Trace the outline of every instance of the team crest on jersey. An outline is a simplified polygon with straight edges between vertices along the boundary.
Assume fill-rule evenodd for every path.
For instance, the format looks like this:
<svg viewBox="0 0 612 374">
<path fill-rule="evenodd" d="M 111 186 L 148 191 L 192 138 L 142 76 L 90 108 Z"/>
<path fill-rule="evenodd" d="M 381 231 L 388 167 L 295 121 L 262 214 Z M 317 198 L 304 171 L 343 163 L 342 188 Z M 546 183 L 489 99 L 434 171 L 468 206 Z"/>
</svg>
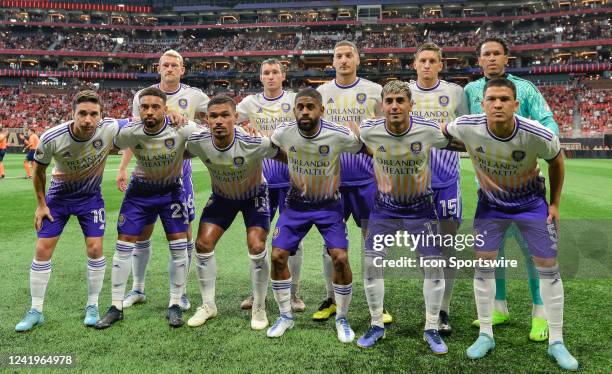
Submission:
<svg viewBox="0 0 612 374">
<path fill-rule="evenodd" d="M 327 104 L 333 104 L 334 103 L 333 98 L 330 97 L 327 101 Z"/>
<path fill-rule="evenodd" d="M 439 96 L 438 101 L 439 99 L 439 104 L 443 106 L 447 106 L 449 103 L 449 97 L 445 95 L 441 95 L 443 96 Z"/>
<path fill-rule="evenodd" d="M 422 150 L 422 143 L 420 142 L 414 142 L 412 143 L 411 144 L 411 149 L 412 153 L 417 154 L 421 152 Z"/>
<path fill-rule="evenodd" d="M 102 148 L 103 144 L 102 140 L 99 139 L 95 140 L 92 144 L 92 145 L 95 149 L 99 149 Z"/>
<path fill-rule="evenodd" d="M 174 148 L 175 144 L 175 142 L 173 138 L 169 138 L 164 141 L 165 146 L 169 149 L 170 149 Z"/>
<path fill-rule="evenodd" d="M 276 239 L 280 234 L 280 228 L 278 227 L 276 227 L 273 233 L 273 238 Z"/>
<path fill-rule="evenodd" d="M 289 112 L 290 110 L 290 104 L 288 103 L 284 103 L 281 105 L 281 109 L 284 111 L 282 112 Z"/>
<path fill-rule="evenodd" d="M 239 157 L 235 157 L 233 160 L 235 166 L 241 166 L 243 165 L 245 161 L 244 157 L 238 156 Z"/>
<path fill-rule="evenodd" d="M 178 100 L 178 104 L 180 108 L 185 109 L 187 108 L 188 104 L 188 103 L 187 99 L 183 98 L 182 98 Z"/>
<path fill-rule="evenodd" d="M 326 145 L 323 145 L 319 146 L 319 153 L 322 155 L 328 155 L 330 150 L 330 147 Z"/>
<path fill-rule="evenodd" d="M 512 152 L 512 159 L 517 162 L 523 161 L 522 160 L 525 158 L 526 154 L 527 153 L 521 150 L 516 150 Z"/>
<path fill-rule="evenodd" d="M 361 104 L 365 103 L 366 99 L 367 99 L 367 95 L 364 93 L 358 93 L 357 95 L 356 93 L 356 98 L 357 102 Z"/>
<path fill-rule="evenodd" d="M 118 226 L 122 227 L 125 223 L 125 216 L 122 214 L 120 214 L 118 218 Z"/>
<path fill-rule="evenodd" d="M 294 146 L 292 146 L 289 148 L 289 152 L 294 152 L 295 154 L 296 150 Z"/>
<path fill-rule="evenodd" d="M 379 152 L 386 152 L 386 150 L 382 144 L 377 150 Z"/>
</svg>

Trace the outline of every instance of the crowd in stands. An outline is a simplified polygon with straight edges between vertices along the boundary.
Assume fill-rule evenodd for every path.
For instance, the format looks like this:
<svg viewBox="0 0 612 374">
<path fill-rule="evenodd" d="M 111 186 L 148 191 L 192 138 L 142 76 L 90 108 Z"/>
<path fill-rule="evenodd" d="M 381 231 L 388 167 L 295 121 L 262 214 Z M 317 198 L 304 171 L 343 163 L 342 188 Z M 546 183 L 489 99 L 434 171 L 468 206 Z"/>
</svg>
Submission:
<svg viewBox="0 0 612 374">
<path fill-rule="evenodd" d="M 579 95 L 581 100 L 579 105 L 582 128 L 583 132 L 601 132 L 607 130 L 612 130 L 612 118 L 609 113 L 612 109 L 612 90 L 590 90 L 588 91 L 582 91 Z"/>
</svg>

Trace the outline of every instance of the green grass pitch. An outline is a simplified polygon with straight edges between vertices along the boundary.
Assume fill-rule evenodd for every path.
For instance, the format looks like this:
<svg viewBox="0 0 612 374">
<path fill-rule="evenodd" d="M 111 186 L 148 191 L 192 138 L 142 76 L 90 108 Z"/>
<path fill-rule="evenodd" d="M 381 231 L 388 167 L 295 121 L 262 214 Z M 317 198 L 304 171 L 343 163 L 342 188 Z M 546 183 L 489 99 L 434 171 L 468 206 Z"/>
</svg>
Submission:
<svg viewBox="0 0 612 374">
<path fill-rule="evenodd" d="M 53 270 L 45 301 L 45 324 L 28 334 L 14 333 L 14 327 L 30 306 L 29 285 L 29 268 L 36 238 L 33 223 L 35 200 L 31 181 L 23 179 L 22 155 L 7 155 L 5 162 L 7 179 L 0 180 L 0 272 L 2 276 L 2 296 L 0 300 L 0 354 L 76 354 L 76 370 L 91 372 L 337 372 L 491 372 L 555 372 L 558 366 L 546 355 L 546 343 L 534 343 L 527 340 L 530 324 L 531 302 L 526 279 L 509 279 L 508 289 L 511 324 L 495 329 L 497 347 L 488 357 L 478 361 L 470 361 L 464 352 L 479 332 L 469 325 L 476 315 L 471 279 L 464 277 L 456 282 L 450 317 L 455 331 L 447 340 L 450 354 L 440 357 L 432 356 L 422 339 L 424 312 L 421 280 L 396 277 L 387 281 L 385 304 L 396 319 L 388 328 L 386 339 L 370 350 L 359 349 L 355 344 L 344 345 L 338 342 L 332 321 L 314 322 L 310 318 L 325 294 L 320 261 L 322 241 L 315 229 L 306 237 L 301 289 L 308 310 L 297 315 L 296 327 L 280 339 L 267 339 L 265 331 L 253 332 L 249 325 L 250 313 L 240 310 L 238 305 L 250 289 L 247 253 L 242 219 L 237 219 L 216 249 L 219 271 L 216 300 L 220 315 L 199 328 L 169 328 L 164 317 L 168 298 L 168 250 L 161 226 L 157 226 L 153 240 L 154 249 L 147 277 L 148 303 L 126 310 L 124 321 L 103 332 L 83 327 L 82 322 L 86 295 L 84 242 L 77 221 L 72 219 L 65 230 L 53 257 Z M 565 278 L 565 342 L 586 373 L 612 372 L 611 349 L 610 277 L 604 272 L 590 272 L 598 266 L 610 269 L 610 256 L 605 245 L 590 262 L 583 259 L 574 279 Z M 612 162 L 608 160 L 568 160 L 561 212 L 563 220 L 575 219 L 585 225 L 604 219 L 612 220 Z M 122 196 L 113 183 L 120 158 L 112 155 L 108 161 L 103 186 L 108 226 L 104 242 L 104 250 L 108 265 L 100 305 L 102 314 L 110 303 L 110 274 L 116 236 L 115 225 Z M 358 337 L 368 327 L 369 317 L 362 281 L 358 229 L 351 220 L 349 225 L 354 283 L 349 319 Z M 464 200 L 464 220 L 473 217 L 476 200 L 474 173 L 468 160 L 462 160 L 462 193 Z M 210 193 L 209 177 L 202 164 L 195 160 L 193 177 L 198 211 Z M 193 270 L 190 275 L 188 293 L 195 308 L 201 301 Z M 270 290 L 267 301 L 268 317 L 272 323 L 279 314 Z M 507 256 L 518 259 L 522 256 L 517 248 L 510 244 Z"/>
</svg>

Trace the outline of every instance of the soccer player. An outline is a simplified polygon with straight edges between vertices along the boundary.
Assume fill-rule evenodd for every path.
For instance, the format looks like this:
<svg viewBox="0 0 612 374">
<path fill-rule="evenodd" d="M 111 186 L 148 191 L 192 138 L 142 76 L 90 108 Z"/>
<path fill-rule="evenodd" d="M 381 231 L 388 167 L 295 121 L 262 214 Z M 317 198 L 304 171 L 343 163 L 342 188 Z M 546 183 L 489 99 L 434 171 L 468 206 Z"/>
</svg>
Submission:
<svg viewBox="0 0 612 374">
<path fill-rule="evenodd" d="M 340 171 L 340 154 L 344 152 L 357 153 L 364 147 L 350 129 L 332 123 L 322 119 L 324 112 L 321 95 L 316 89 L 306 88 L 296 94 L 294 112 L 297 122 L 290 122 L 277 127 L 272 136 L 272 143 L 282 147 L 287 154 L 291 185 L 287 196 L 286 205 L 277 222 L 272 241 L 272 269 L 271 273 L 273 294 L 280 311 L 280 316 L 267 332 L 267 337 L 279 337 L 295 325 L 290 303 L 290 293 L 292 280 L 287 265 L 288 257 L 297 250 L 298 245 L 314 224 L 322 235 L 333 264 L 332 276 L 334 296 L 337 304 L 336 317 L 337 336 L 341 342 L 348 343 L 353 341 L 354 333 L 346 319 L 352 294 L 352 275 L 348 255 L 348 236 L 340 196 L 339 185 L 341 180 Z"/>
<path fill-rule="evenodd" d="M 265 304 L 269 275 L 269 264 L 266 247 L 266 241 L 270 225 L 270 216 L 268 190 L 262 171 L 262 159 L 284 157 L 284 153 L 271 143 L 269 137 L 250 137 L 234 127 L 238 118 L 235 101 L 227 95 L 219 95 L 209 101 L 206 119 L 209 129 L 192 135 L 188 140 L 186 148 L 188 153 L 199 158 L 209 170 L 213 192 L 202 212 L 196 243 L 196 265 L 202 298 L 202 305 L 188 321 L 188 326 L 199 326 L 217 315 L 217 308 L 215 302 L 215 292 L 217 269 L 215 254 L 216 244 L 231 225 L 237 214 L 241 212 L 245 223 L 249 258 L 251 262 L 250 272 L 253 292 L 253 304 L 251 310 L 251 329 L 260 330 L 268 326 Z"/>
<path fill-rule="evenodd" d="M 169 119 L 166 115 L 166 94 L 158 88 L 151 87 L 140 91 L 140 121 L 134 122 L 122 128 L 114 139 L 115 147 L 122 149 L 129 147 L 136 156 L 137 162 L 121 207 L 117 225 L 118 237 L 113 261 L 112 282 L 112 305 L 104 316 L 95 326 L 99 329 L 104 329 L 123 318 L 123 303 L 126 284 L 130 272 L 132 255 L 139 236 L 146 225 L 155 223 L 158 215 L 161 219 L 170 248 L 170 298 L 167 318 L 171 327 L 178 327 L 183 325 L 182 310 L 179 305 L 186 279 L 187 235 L 189 221 L 188 206 L 182 182 L 183 156 L 186 140 L 197 128 L 194 122 L 180 128 L 171 127 Z"/>
<path fill-rule="evenodd" d="M 439 124 L 449 123 L 459 116 L 469 114 L 466 96 L 462 87 L 456 84 L 439 79 L 439 73 L 443 69 L 442 52 L 439 46 L 433 43 L 425 43 L 418 47 L 415 54 L 414 67 L 417 73 L 417 80 L 409 82 L 412 95 L 412 114 L 435 121 Z M 461 222 L 462 203 L 460 189 L 459 156 L 457 152 L 432 147 L 430 160 L 431 178 L 431 185 L 435 207 L 440 224 L 441 235 L 455 235 Z M 444 269 L 445 285 L 444 295 L 440 310 L 438 330 L 441 335 L 449 335 L 453 332 L 449 320 L 450 303 L 455 277 L 455 268 L 447 265 Z M 455 247 L 443 247 L 444 255 L 447 260 L 456 255 Z"/>
<path fill-rule="evenodd" d="M 295 120 L 293 109 L 296 93 L 283 90 L 283 83 L 286 77 L 285 66 L 276 59 L 267 59 L 262 62 L 260 69 L 260 80 L 264 88 L 262 93 L 250 95 L 245 98 L 238 104 L 237 109 L 239 117 L 239 122 L 247 121 L 264 136 L 270 137 L 277 126 L 282 123 Z M 268 185 L 270 201 L 270 218 L 272 220 L 277 210 L 282 213 L 287 192 L 289 188 L 289 175 L 286 163 L 281 163 L 273 159 L 263 159 L 263 173 Z M 291 292 L 291 302 L 292 310 L 298 312 L 304 311 L 305 305 L 299 295 L 299 281 L 303 255 L 302 242 L 294 255 L 289 258 L 289 268 L 293 281 Z M 253 301 L 252 295 L 241 303 L 241 309 L 251 309 Z"/>
<path fill-rule="evenodd" d="M 325 107 L 324 120 L 344 126 L 357 135 L 362 120 L 376 117 L 382 114 L 380 107 L 380 96 L 382 88 L 379 84 L 357 77 L 357 69 L 360 63 L 359 53 L 355 44 L 350 41 L 345 40 L 337 43 L 334 48 L 333 63 L 336 73 L 335 79 L 318 87 L 323 99 L 322 103 Z M 356 154 L 345 153 L 341 156 L 341 179 L 340 190 L 342 198 L 345 221 L 352 215 L 355 222 L 365 235 L 366 223 L 373 205 L 376 188 L 371 158 L 364 154 Z M 313 320 L 325 320 L 335 313 L 336 309 L 332 284 L 332 262 L 327 248 L 323 247 L 323 264 L 327 295 L 317 311 L 313 315 Z M 385 313 L 385 323 L 393 322 L 390 314 Z"/>
<path fill-rule="evenodd" d="M 472 359 L 482 358 L 495 347 L 492 325 L 493 299 L 496 291 L 496 283 L 494 279 L 495 264 L 490 263 L 497 258 L 499 248 L 505 233 L 511 224 L 516 224 L 520 233 L 525 239 L 540 277 L 540 291 L 549 327 L 548 352 L 563 369 L 577 370 L 578 362 L 564 346 L 562 333 L 564 300 L 564 292 L 557 261 L 557 234 L 561 194 L 564 175 L 564 164 L 559 139 L 553 132 L 537 122 L 515 114 L 519 107 L 514 83 L 506 78 L 493 78 L 485 83 L 482 106 L 485 114 L 463 116 L 446 126 L 445 134 L 463 142 L 471 158 L 479 183 L 478 199 L 474 227 L 476 232 L 483 239 L 475 244 L 477 263 L 474 276 L 474 292 L 480 326 L 479 338 L 467 349 L 467 356 Z M 541 175 L 538 164 L 539 159 L 547 160 L 550 183 L 550 202 L 547 204 L 545 178 Z"/>
<path fill-rule="evenodd" d="M 483 89 L 488 80 L 498 77 L 505 77 L 514 83 L 517 89 L 516 99 L 520 103 L 516 113 L 521 116 L 535 120 L 557 134 L 559 133 L 558 127 L 554 120 L 552 112 L 541 94 L 531 82 L 514 76 L 505 72 L 505 66 L 508 61 L 508 48 L 506 43 L 503 39 L 495 38 L 487 38 L 481 42 L 477 48 L 478 62 L 483 69 L 484 77 L 466 85 L 465 90 L 468 100 L 471 114 L 478 114 L 483 112 L 481 104 L 483 100 Z M 530 256 L 527 244 L 514 225 L 507 232 L 505 237 L 500 246 L 499 251 L 500 258 L 504 256 L 505 238 L 514 237 L 525 255 L 529 280 L 529 285 L 533 303 L 532 312 L 532 327 L 528 338 L 533 341 L 545 341 L 548 336 L 548 327 L 540 295 L 538 273 Z M 508 323 L 510 316 L 507 305 L 505 272 L 505 268 L 497 268 L 496 273 L 496 292 L 493 316 L 493 325 L 504 324 Z M 473 324 L 478 327 L 478 319 Z"/>
<path fill-rule="evenodd" d="M 6 178 L 5 177 L 5 173 L 3 161 L 6 151 L 7 146 L 8 130 L 4 129 L 0 126 L 0 179 Z"/>
<path fill-rule="evenodd" d="M 78 93 L 72 101 L 73 120 L 63 123 L 48 130 L 42 135 L 42 139 L 35 151 L 35 161 L 33 182 L 37 200 L 37 206 L 35 214 L 35 226 L 38 238 L 30 271 L 30 291 L 32 299 L 31 308 L 14 329 L 19 332 L 28 331 L 43 323 L 43 305 L 46 288 L 51 274 L 51 258 L 62 231 L 71 216 L 76 216 L 80 224 L 85 240 L 87 258 L 87 282 L 88 292 L 84 322 L 85 326 L 93 326 L 99 320 L 98 297 L 103 284 L 106 262 L 102 249 L 105 226 L 105 208 L 101 193 L 101 184 L 106 158 L 112 146 L 112 141 L 119 129 L 118 121 L 108 119 L 101 121 L 103 108 L 100 98 L 95 92 L 86 90 Z M 45 195 L 46 169 L 53 159 L 55 162 L 51 184 Z"/>
<path fill-rule="evenodd" d="M 160 83 L 152 86 L 160 89 L 167 94 L 167 108 L 179 114 L 192 121 L 206 113 L 206 106 L 210 98 L 199 89 L 181 83 L 180 80 L 185 72 L 182 55 L 173 50 L 167 50 L 160 58 L 158 68 L 160 76 Z M 133 285 L 131 290 L 126 296 L 124 303 L 125 308 L 131 307 L 132 305 L 146 301 L 145 286 L 146 269 L 152 252 L 151 237 L 154 227 L 154 222 L 148 222 L 136 243 L 132 258 Z M 183 168 L 183 184 L 188 205 L 190 224 L 195 218 L 195 213 L 193 189 L 191 174 L 191 160 L 185 158 Z M 131 149 L 126 149 L 121 160 L 117 177 L 117 183 L 120 190 L 125 191 L 127 180 L 127 168 L 132 156 Z M 191 235 L 191 225 L 189 225 L 188 234 L 188 260 L 187 273 L 189 270 L 194 245 Z M 134 97 L 132 108 L 133 117 L 139 117 L 139 90 Z M 183 310 L 190 310 L 190 303 L 184 290 L 180 305 Z"/>
<path fill-rule="evenodd" d="M 436 225 L 436 210 L 432 198 L 430 160 L 433 154 L 430 149 L 447 147 L 450 143 L 440 130 L 438 123 L 412 114 L 411 92 L 409 83 L 395 80 L 386 84 L 382 91 L 382 107 L 386 118 L 364 120 L 360 127 L 360 138 L 373 156 L 375 173 L 378 191 L 368 225 L 364 263 L 364 286 L 371 317 L 371 325 L 365 334 L 357 341 L 358 347 L 371 348 L 385 333 L 383 319 L 384 285 L 383 272 L 380 262 L 386 256 L 388 248 L 374 248 L 374 238 L 397 234 L 400 230 L 414 235 L 421 234 L 425 235 L 436 234 L 433 229 Z M 446 354 L 448 349 L 438 332 L 438 320 L 445 287 L 444 271 L 441 266 L 428 265 L 423 267 L 424 274 L 423 291 L 425 303 L 425 328 L 423 337 L 434 354 Z M 419 257 L 429 260 L 441 260 L 442 250 L 431 243 L 418 243 Z"/>
<path fill-rule="evenodd" d="M 40 140 L 34 128 L 28 128 L 28 138 L 25 142 L 25 146 L 24 148 L 27 152 L 26 157 L 23 164 L 26 174 L 25 179 L 31 179 L 32 177 L 31 169 L 33 168 L 34 161 L 35 151 L 38 147 Z"/>
</svg>

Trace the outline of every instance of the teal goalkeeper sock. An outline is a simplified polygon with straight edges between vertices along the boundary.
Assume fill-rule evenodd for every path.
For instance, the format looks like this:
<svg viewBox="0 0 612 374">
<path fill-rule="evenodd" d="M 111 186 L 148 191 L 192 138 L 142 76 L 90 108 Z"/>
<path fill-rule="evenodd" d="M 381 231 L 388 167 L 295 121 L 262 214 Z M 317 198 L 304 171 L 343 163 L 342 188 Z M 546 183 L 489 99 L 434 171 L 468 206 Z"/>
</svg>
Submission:
<svg viewBox="0 0 612 374">
<path fill-rule="evenodd" d="M 506 267 L 497 267 L 495 270 L 495 279 L 496 287 L 495 300 L 499 300 L 504 301 L 506 300 Z M 499 259 L 505 255 L 505 244 L 506 240 L 504 235 L 500 246 L 498 254 L 497 259 Z"/>
</svg>

